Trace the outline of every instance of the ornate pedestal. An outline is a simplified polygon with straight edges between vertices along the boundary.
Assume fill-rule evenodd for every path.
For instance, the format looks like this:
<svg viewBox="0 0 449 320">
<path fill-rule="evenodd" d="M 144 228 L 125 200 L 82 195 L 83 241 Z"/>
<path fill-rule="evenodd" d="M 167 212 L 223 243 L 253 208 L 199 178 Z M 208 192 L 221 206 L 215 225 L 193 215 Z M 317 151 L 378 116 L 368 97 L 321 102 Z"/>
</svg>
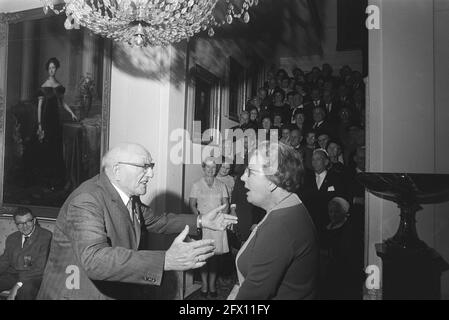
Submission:
<svg viewBox="0 0 449 320">
<path fill-rule="evenodd" d="M 383 263 L 383 299 L 440 299 L 440 280 L 442 272 L 449 270 L 449 265 L 434 249 L 430 248 L 417 237 L 415 213 L 423 208 L 419 204 L 429 204 L 449 201 L 449 175 L 426 174 L 388 173 L 362 173 L 357 177 L 370 193 L 387 200 L 397 203 L 401 211 L 399 228 L 394 236 L 380 244 L 376 244 L 376 251 Z"/>
</svg>

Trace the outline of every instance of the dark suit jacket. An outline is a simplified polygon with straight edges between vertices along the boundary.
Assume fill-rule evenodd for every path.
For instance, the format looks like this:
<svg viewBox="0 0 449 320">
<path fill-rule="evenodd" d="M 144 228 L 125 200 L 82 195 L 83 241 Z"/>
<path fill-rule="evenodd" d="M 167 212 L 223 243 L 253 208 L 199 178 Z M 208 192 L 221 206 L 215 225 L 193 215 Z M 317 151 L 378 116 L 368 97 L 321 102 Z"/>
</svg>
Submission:
<svg viewBox="0 0 449 320">
<path fill-rule="evenodd" d="M 315 174 L 313 171 L 307 170 L 304 177 L 304 183 L 300 190 L 300 196 L 309 212 L 319 232 L 323 231 L 325 227 L 329 222 L 328 211 L 328 203 L 332 198 L 337 196 L 347 198 L 346 186 L 344 185 L 344 181 L 341 176 L 329 170 L 319 190 L 317 186 Z"/>
<path fill-rule="evenodd" d="M 312 221 L 303 204 L 299 204 L 291 207 L 274 210 L 258 228 L 255 235 L 251 239 L 237 260 L 238 266 L 245 279 L 239 290 L 236 299 L 241 300 L 262 300 L 275 299 L 288 300 L 313 299 L 316 293 L 317 277 L 319 268 L 318 263 L 318 247 L 315 229 Z"/>
<path fill-rule="evenodd" d="M 326 112 L 326 120 L 335 125 L 338 123 L 339 119 L 338 114 L 340 110 L 340 108 L 339 104 L 334 101 L 331 102 L 331 110 L 332 111 L 328 112 L 328 107 L 327 105 L 323 100 L 321 106 L 323 107 Z"/>
<path fill-rule="evenodd" d="M 141 285 L 160 285 L 163 273 L 165 255 L 165 251 L 138 251 L 140 236 L 140 231 L 136 231 L 132 223 L 127 209 L 119 195 L 105 174 L 102 173 L 85 182 L 72 193 L 62 207 L 57 218 L 50 253 L 38 299 L 109 299 L 113 298 L 130 299 L 142 298 L 140 294 Z M 165 214 L 158 216 L 154 215 L 150 209 L 139 203 L 137 207 L 142 222 L 148 231 L 160 233 L 179 233 L 187 223 L 191 231 L 196 232 L 196 215 L 187 215 Z M 74 274 L 73 269 L 79 270 L 79 290 L 65 284 L 69 276 Z"/>
<path fill-rule="evenodd" d="M 49 251 L 51 238 L 52 236 L 51 232 L 36 225 L 35 229 L 27 242 L 22 249 L 22 233 L 16 231 L 7 237 L 4 253 L 0 258 L 0 275 L 4 273 L 10 273 L 18 276 L 18 281 L 23 282 L 32 279 L 37 279 L 42 278 Z M 31 258 L 31 264 L 25 264 L 24 257 L 29 255 Z"/>
<path fill-rule="evenodd" d="M 320 125 L 314 128 L 315 124 L 313 123 L 311 123 L 308 130 L 306 131 L 314 131 L 316 134 L 317 139 L 319 135 L 323 133 L 325 133 L 329 134 L 331 139 L 336 139 L 335 127 L 328 120 L 324 120 Z"/>
</svg>

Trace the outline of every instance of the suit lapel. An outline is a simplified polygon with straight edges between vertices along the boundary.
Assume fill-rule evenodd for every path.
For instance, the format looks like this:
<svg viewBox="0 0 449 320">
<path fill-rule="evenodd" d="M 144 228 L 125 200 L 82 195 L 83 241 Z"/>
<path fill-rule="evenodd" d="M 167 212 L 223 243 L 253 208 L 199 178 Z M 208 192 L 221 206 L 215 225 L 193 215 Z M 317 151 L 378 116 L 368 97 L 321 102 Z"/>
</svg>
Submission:
<svg viewBox="0 0 449 320">
<path fill-rule="evenodd" d="M 318 189 L 321 191 L 327 191 L 328 179 L 328 177 L 329 173 L 327 172 L 325 177 L 322 183 L 320 188 Z"/>
<path fill-rule="evenodd" d="M 104 188 L 110 196 L 113 208 L 112 207 L 111 217 L 114 225 L 120 233 L 119 237 L 122 238 L 128 237 L 130 240 L 131 249 L 137 250 L 138 246 L 138 239 L 136 233 L 135 228 L 131 219 L 128 209 L 121 198 L 119 194 L 112 184 L 109 179 L 103 171 L 100 175 L 99 182 Z"/>
</svg>

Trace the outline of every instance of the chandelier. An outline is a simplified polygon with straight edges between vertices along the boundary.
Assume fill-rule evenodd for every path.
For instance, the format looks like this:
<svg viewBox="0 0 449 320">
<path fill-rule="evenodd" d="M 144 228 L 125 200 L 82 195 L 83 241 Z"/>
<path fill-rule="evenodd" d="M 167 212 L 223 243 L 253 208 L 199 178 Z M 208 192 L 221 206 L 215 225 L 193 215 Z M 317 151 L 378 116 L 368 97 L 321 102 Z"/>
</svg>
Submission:
<svg viewBox="0 0 449 320">
<path fill-rule="evenodd" d="M 249 8 L 258 4 L 258 0 L 64 0 L 64 5 L 60 7 L 55 5 L 56 0 L 43 0 L 45 15 L 49 9 L 58 14 L 65 11 L 67 18 L 64 24 L 66 29 L 78 29 L 80 25 L 89 29 L 96 34 L 121 42 L 125 42 L 133 46 L 165 46 L 191 37 L 201 31 L 208 30 L 209 37 L 214 35 L 214 28 L 233 23 L 234 19 L 239 19 L 246 23 L 250 21 Z M 225 13 L 223 19 L 215 18 L 214 11 L 219 1 L 225 2 Z"/>
</svg>

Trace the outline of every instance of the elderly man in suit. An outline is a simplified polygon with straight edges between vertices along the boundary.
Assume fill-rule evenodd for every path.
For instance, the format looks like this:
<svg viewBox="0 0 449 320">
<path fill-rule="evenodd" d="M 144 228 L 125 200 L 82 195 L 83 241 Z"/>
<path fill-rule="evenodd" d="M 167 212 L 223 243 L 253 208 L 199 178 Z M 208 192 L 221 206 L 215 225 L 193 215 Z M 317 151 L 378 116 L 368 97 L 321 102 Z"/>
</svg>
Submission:
<svg viewBox="0 0 449 320">
<path fill-rule="evenodd" d="M 223 205 L 200 217 L 190 214 L 169 214 L 155 215 L 143 202 L 148 203 L 147 185 L 152 177 L 154 164 L 150 153 L 138 144 L 120 144 L 105 155 L 102 161 L 102 172 L 77 188 L 68 198 L 61 209 L 56 222 L 49 258 L 38 298 L 43 299 L 137 299 L 142 298 L 143 285 L 160 285 L 164 270 L 185 270 L 202 267 L 207 259 L 214 254 L 213 240 L 183 241 L 188 233 L 196 234 L 198 228 L 208 228 L 216 230 L 223 230 L 230 224 L 236 222 L 236 218 L 222 213 Z M 170 234 L 181 232 L 167 251 L 156 251 L 138 250 L 142 227 L 151 232 Z"/>
<path fill-rule="evenodd" d="M 313 151 L 312 162 L 313 171 L 306 172 L 304 179 L 304 183 L 300 191 L 303 200 L 306 207 L 310 213 L 316 227 L 320 234 L 324 231 L 324 229 L 329 222 L 328 211 L 328 204 L 331 199 L 336 196 L 347 197 L 347 192 L 342 177 L 338 174 L 328 170 L 329 164 L 329 158 L 327 152 L 323 149 L 317 149 Z"/>
<path fill-rule="evenodd" d="M 0 291 L 9 290 L 8 300 L 34 300 L 38 292 L 41 283 L 44 270 L 48 255 L 52 235 L 50 231 L 40 227 L 37 223 L 30 209 L 23 207 L 16 207 L 13 213 L 13 218 L 18 230 L 7 237 L 4 253 L 0 257 Z"/>
</svg>

